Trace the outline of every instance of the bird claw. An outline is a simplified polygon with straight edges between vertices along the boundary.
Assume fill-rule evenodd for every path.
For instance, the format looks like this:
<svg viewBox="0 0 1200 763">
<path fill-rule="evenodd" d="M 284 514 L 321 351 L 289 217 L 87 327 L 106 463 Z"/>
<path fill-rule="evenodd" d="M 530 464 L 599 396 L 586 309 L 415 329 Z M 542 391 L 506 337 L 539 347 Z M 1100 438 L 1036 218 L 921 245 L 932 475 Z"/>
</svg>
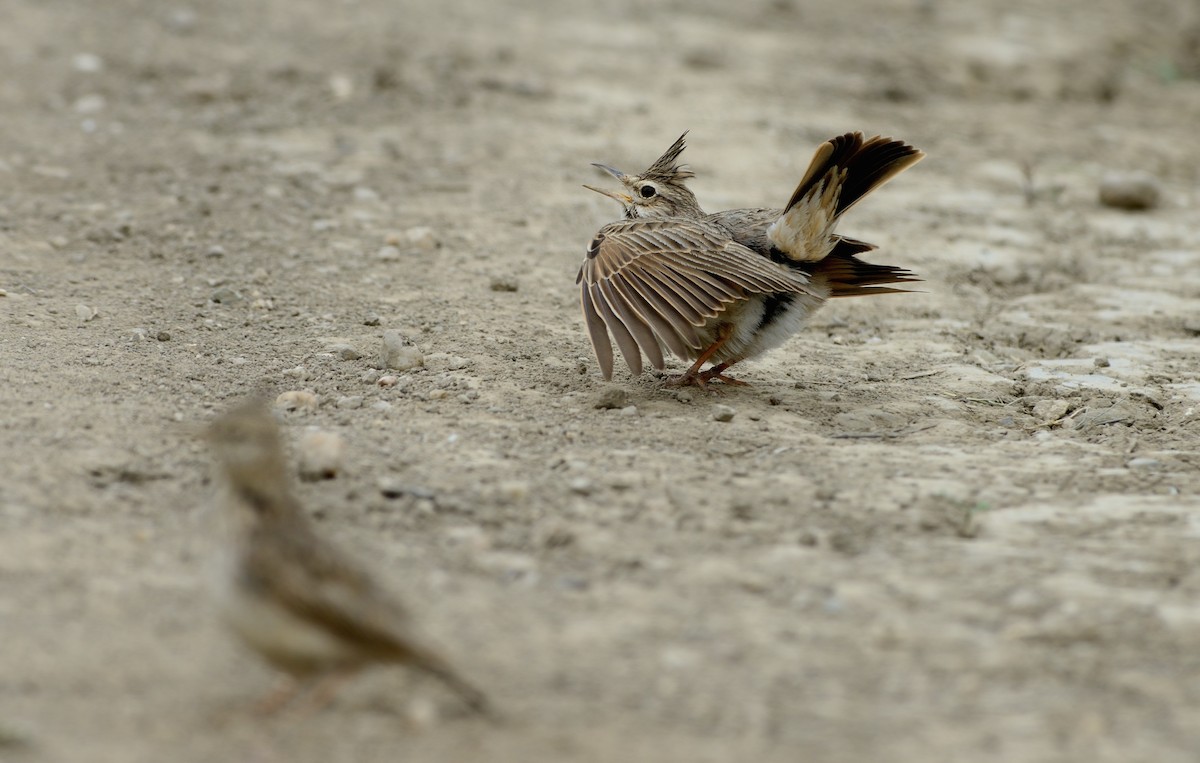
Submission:
<svg viewBox="0 0 1200 763">
<path fill-rule="evenodd" d="M 716 382 L 720 382 L 726 385 L 735 386 L 751 386 L 747 383 L 724 374 L 724 369 L 714 367 L 698 373 L 690 371 L 681 375 L 668 378 L 665 385 L 672 388 L 695 387 L 712 394 L 724 394 L 726 390 L 718 386 L 709 386 Z"/>
<path fill-rule="evenodd" d="M 707 382 L 719 381 L 732 386 L 751 386 L 748 382 L 743 381 L 727 376 L 722 372 L 711 369 L 699 375 Z"/>
</svg>

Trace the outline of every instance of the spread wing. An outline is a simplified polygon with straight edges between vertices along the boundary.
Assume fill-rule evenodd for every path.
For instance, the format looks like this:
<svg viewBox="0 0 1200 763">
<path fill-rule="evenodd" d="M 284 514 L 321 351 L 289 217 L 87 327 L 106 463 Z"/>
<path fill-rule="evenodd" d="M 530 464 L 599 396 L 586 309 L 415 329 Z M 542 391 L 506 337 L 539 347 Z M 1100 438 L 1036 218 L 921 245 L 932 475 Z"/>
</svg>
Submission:
<svg viewBox="0 0 1200 763">
<path fill-rule="evenodd" d="M 579 275 L 581 305 L 593 348 L 605 379 L 611 378 L 613 368 L 612 335 L 634 376 L 642 372 L 642 352 L 658 370 L 664 368 L 662 345 L 681 358 L 696 357 L 703 347 L 698 329 L 733 303 L 754 294 L 791 293 L 814 293 L 805 275 L 775 263 L 732 240 L 722 229 L 698 219 L 667 218 L 655 220 L 618 221 L 601 228 L 591 243 Z"/>
</svg>

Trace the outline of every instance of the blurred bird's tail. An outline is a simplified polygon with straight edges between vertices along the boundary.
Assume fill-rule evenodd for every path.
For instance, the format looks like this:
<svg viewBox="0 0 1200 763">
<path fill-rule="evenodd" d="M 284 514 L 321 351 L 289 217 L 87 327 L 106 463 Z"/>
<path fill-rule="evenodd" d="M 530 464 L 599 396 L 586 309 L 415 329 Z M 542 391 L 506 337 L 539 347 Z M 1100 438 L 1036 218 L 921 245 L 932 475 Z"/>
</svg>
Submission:
<svg viewBox="0 0 1200 763">
<path fill-rule="evenodd" d="M 496 714 L 484 692 L 462 677 L 452 665 L 439 654 L 428 648 L 421 648 L 411 644 L 406 645 L 407 658 L 413 665 L 438 678 L 456 693 L 471 710 L 481 715 L 496 718 Z"/>
</svg>

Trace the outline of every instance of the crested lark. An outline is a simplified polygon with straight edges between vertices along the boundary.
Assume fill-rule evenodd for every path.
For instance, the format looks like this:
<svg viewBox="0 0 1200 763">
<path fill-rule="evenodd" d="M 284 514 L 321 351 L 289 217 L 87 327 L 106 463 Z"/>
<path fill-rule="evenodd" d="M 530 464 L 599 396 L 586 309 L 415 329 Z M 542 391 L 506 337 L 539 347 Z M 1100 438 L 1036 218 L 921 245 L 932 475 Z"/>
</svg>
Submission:
<svg viewBox="0 0 1200 763">
<path fill-rule="evenodd" d="M 265 405 L 252 401 L 225 413 L 210 426 L 208 437 L 225 484 L 219 508 L 223 527 L 215 587 L 218 608 L 231 630 L 263 658 L 295 679 L 293 689 L 262 708 L 264 712 L 276 709 L 302 689 L 313 685 L 327 700 L 336 686 L 359 669 L 375 663 L 405 663 L 440 678 L 474 710 L 484 712 L 488 706 L 483 693 L 459 676 L 449 663 L 421 637 L 403 606 L 350 559 L 318 536 L 291 491 L 277 422 Z"/>
<path fill-rule="evenodd" d="M 664 366 L 663 348 L 695 363 L 675 382 L 702 386 L 713 380 L 741 384 L 723 373 L 732 365 L 775 348 L 801 328 L 811 314 L 830 298 L 904 291 L 884 285 L 920 280 L 903 268 L 867 263 L 856 256 L 875 246 L 834 233 L 841 214 L 871 192 L 925 156 L 922 152 L 900 141 L 853 132 L 823 142 L 784 209 L 738 209 L 706 214 L 684 182 L 695 174 L 676 161 L 685 147 L 683 135 L 645 171 L 634 176 L 597 163 L 622 183 L 625 194 L 586 186 L 622 203 L 626 219 L 605 225 L 592 239 L 578 277 L 582 308 L 593 348 L 605 379 L 610 379 L 614 363 L 609 331 L 634 375 L 642 373 L 642 352 L 660 371 Z"/>
</svg>

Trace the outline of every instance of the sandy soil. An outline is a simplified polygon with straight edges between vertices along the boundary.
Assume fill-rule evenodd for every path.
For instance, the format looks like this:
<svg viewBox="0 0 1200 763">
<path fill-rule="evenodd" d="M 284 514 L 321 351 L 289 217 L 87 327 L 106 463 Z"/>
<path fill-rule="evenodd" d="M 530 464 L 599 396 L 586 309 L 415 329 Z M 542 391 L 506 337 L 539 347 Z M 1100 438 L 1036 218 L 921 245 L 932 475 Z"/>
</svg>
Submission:
<svg viewBox="0 0 1200 763">
<path fill-rule="evenodd" d="M 1199 7 L 1181 2 L 771 2 L 390 3 L 382 0 L 167 3 L 12 0 L 0 12 L 0 406 L 0 759 L 17 761 L 400 760 L 618 761 L 645 760 L 1195 761 L 1200 745 L 1200 422 L 1200 283 Z M 687 128 L 699 198 L 709 208 L 782 204 L 819 141 L 852 128 L 904 137 L 930 157 L 848 216 L 843 232 L 882 245 L 875 259 L 919 271 L 924 293 L 831 304 L 806 332 L 739 375 L 754 385 L 719 397 L 676 395 L 652 375 L 601 382 L 578 314 L 574 278 L 588 237 L 617 210 L 579 185 L 598 182 L 593 160 L 638 170 Z M 441 687 L 396 669 L 365 676 L 316 717 L 255 722 L 244 710 L 273 686 L 273 675 L 226 637 L 207 606 L 202 575 L 210 461 L 196 433 L 217 411 L 259 388 L 314 391 L 322 406 L 285 418 L 290 441 L 312 426 L 341 433 L 351 454 L 343 475 L 299 488 L 326 533 L 376 566 L 510 718 L 499 726 L 464 717 Z M 1096 191 L 1106 171 L 1149 170 L 1165 190 L 1160 208 L 1134 214 L 1100 206 Z M 370 369 L 384 329 L 399 329 L 425 352 L 426 366 L 381 389 Z M 594 408 L 609 386 L 627 392 L 631 411 Z M 732 422 L 714 421 L 714 404 L 736 409 Z M 341 342 L 364 354 L 352 361 L 329 349 Z"/>
</svg>

